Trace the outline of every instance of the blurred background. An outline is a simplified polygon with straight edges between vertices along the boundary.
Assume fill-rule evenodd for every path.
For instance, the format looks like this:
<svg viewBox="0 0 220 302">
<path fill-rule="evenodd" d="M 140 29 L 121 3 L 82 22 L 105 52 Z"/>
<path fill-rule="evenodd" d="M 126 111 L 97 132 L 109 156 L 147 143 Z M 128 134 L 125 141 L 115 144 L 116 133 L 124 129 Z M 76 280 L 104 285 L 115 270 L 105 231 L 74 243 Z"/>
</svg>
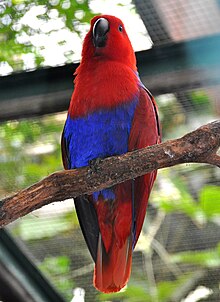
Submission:
<svg viewBox="0 0 220 302">
<path fill-rule="evenodd" d="M 219 119 L 220 113 L 220 0 L 137 0 L 133 1 L 77 0 L 0 0 L 0 199 L 7 196 L 38 181 L 53 172 L 62 169 L 60 146 L 60 139 L 73 86 L 73 73 L 80 60 L 82 41 L 89 28 L 89 21 L 95 14 L 106 13 L 115 15 L 123 20 L 137 56 L 139 73 L 143 82 L 155 96 L 158 104 L 163 133 L 163 141 L 180 136 L 206 123 Z M 150 201 L 142 233 L 133 256 L 133 267 L 130 280 L 126 288 L 118 294 L 104 295 L 95 290 L 92 284 L 93 264 L 81 233 L 72 200 L 50 204 L 16 221 L 0 231 L 0 301 L 76 301 L 97 301 L 172 302 L 220 301 L 220 170 L 216 167 L 200 164 L 185 164 L 166 169 L 160 170 Z"/>
</svg>

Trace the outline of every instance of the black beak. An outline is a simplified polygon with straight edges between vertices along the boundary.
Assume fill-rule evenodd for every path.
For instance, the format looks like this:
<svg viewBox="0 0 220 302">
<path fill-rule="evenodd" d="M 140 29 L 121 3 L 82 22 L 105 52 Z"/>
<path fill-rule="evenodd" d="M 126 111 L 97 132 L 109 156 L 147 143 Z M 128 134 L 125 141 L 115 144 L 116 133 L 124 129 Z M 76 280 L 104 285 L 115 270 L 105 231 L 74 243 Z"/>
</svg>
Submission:
<svg viewBox="0 0 220 302">
<path fill-rule="evenodd" d="M 109 30 L 109 24 L 108 20 L 104 18 L 99 18 L 95 23 L 93 27 L 93 42 L 95 47 L 104 47 L 106 44 L 107 39 L 107 35 L 106 35 Z"/>
</svg>

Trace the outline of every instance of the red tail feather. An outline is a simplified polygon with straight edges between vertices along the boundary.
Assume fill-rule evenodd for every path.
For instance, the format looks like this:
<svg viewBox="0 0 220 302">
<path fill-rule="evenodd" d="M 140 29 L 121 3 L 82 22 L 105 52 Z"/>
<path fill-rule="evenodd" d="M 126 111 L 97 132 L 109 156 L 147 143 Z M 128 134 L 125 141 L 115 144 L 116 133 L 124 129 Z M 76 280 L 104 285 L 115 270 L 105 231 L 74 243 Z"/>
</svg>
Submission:
<svg viewBox="0 0 220 302">
<path fill-rule="evenodd" d="M 119 198 L 114 201 L 105 201 L 100 198 L 99 201 L 95 205 L 100 228 L 100 231 L 97 250 L 97 256 L 94 274 L 94 286 L 99 290 L 106 293 L 116 292 L 121 290 L 127 283 L 131 272 L 132 254 L 132 216 L 131 193 L 129 189 L 131 185 L 129 181 L 117 186 L 116 191 L 116 196 Z M 126 201 L 122 201 L 124 196 Z"/>
<path fill-rule="evenodd" d="M 115 241 L 112 245 L 108 253 L 106 253 L 105 249 L 102 242 L 101 235 L 100 235 L 99 239 L 97 257 L 94 274 L 94 285 L 98 290 L 106 293 L 117 292 L 121 290 L 125 286 L 128 281 L 131 272 L 132 256 L 132 241 L 130 237 L 129 237 L 120 248 Z"/>
</svg>

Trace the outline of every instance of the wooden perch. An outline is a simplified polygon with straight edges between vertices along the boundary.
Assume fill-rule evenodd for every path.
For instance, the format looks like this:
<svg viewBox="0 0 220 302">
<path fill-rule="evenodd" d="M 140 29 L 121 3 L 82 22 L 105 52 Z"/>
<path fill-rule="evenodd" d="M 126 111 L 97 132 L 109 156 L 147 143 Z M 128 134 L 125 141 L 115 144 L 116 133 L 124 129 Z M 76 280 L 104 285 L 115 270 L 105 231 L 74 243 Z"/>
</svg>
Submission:
<svg viewBox="0 0 220 302">
<path fill-rule="evenodd" d="M 215 165 L 220 167 L 220 156 L 215 154 L 220 146 L 220 121 L 216 121 L 203 126 L 179 139 L 171 140 L 164 143 L 139 150 L 133 151 L 120 156 L 116 156 L 104 159 L 97 163 L 92 167 L 85 167 L 78 169 L 55 172 L 37 183 L 15 194 L 0 201 L 0 227 L 6 225 L 15 220 L 41 207 L 50 203 L 76 197 L 83 194 L 89 194 L 125 181 L 145 174 L 153 170 L 172 166 L 184 163 L 205 163 Z"/>
</svg>

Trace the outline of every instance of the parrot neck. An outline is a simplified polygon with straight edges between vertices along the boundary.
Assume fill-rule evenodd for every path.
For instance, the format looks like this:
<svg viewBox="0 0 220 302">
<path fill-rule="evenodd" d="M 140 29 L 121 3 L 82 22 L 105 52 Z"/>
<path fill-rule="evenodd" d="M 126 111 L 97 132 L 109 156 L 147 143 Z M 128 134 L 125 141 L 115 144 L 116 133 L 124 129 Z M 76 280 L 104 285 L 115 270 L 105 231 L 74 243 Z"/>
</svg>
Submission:
<svg viewBox="0 0 220 302">
<path fill-rule="evenodd" d="M 110 109 L 124 103 L 129 102 L 139 95 L 139 79 L 136 73 L 136 68 L 135 70 L 128 66 L 122 63 L 113 61 L 102 61 L 97 60 L 96 62 L 92 61 L 88 63 L 82 62 L 76 71 L 76 77 L 74 83 L 75 85 L 69 109 L 69 113 L 72 118 L 77 117 L 84 116 L 97 110 L 106 109 Z"/>
</svg>

